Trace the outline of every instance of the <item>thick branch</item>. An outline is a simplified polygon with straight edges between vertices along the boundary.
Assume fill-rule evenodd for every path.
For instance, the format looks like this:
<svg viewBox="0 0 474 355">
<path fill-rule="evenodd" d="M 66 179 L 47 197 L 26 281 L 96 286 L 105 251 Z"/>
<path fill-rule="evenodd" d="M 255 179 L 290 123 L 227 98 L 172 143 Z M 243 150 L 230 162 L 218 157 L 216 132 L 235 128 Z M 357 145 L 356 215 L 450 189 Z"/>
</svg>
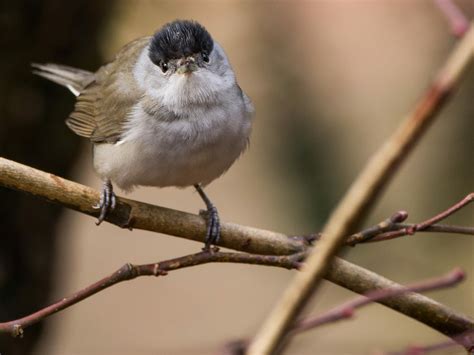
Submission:
<svg viewBox="0 0 474 355">
<path fill-rule="evenodd" d="M 293 280 L 285 291 L 277 305 L 265 321 L 248 350 L 248 355 L 263 355 L 275 353 L 277 348 L 282 349 L 286 333 L 322 279 L 331 260 L 342 245 L 345 236 L 349 235 L 362 220 L 369 211 L 384 188 L 404 161 L 443 105 L 447 98 L 451 93 L 471 61 L 474 51 L 474 28 L 472 24 L 458 45 L 453 51 L 439 72 L 435 80 L 413 110 L 394 133 L 370 160 L 330 217 L 322 233 L 322 237 L 318 245 L 309 256 L 301 273 L 296 274 Z"/>
<path fill-rule="evenodd" d="M 0 157 L 0 185 L 12 189 L 19 190 L 92 216 L 98 217 L 98 211 L 92 207 L 99 201 L 99 192 L 91 188 L 62 178 Z M 116 207 L 108 216 L 106 220 L 121 227 L 140 229 L 162 233 L 197 241 L 204 242 L 206 230 L 205 220 L 200 216 L 123 198 L 118 198 Z M 221 236 L 219 245 L 233 249 L 258 254 L 267 254 L 272 255 L 291 254 L 304 250 L 307 244 L 302 238 L 290 238 L 286 235 L 254 228 L 242 226 L 230 223 L 221 223 Z"/>
</svg>

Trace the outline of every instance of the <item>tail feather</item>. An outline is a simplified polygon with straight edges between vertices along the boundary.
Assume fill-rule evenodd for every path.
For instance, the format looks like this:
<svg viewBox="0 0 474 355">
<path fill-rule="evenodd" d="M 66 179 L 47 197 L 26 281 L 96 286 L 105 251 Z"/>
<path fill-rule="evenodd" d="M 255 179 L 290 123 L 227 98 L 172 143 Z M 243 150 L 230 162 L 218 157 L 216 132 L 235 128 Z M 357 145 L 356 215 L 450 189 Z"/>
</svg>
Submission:
<svg viewBox="0 0 474 355">
<path fill-rule="evenodd" d="M 33 73 L 68 88 L 75 96 L 79 96 L 83 89 L 94 80 L 94 73 L 84 70 L 63 65 L 53 64 L 45 64 L 31 63 L 32 67 L 34 68 Z"/>
</svg>

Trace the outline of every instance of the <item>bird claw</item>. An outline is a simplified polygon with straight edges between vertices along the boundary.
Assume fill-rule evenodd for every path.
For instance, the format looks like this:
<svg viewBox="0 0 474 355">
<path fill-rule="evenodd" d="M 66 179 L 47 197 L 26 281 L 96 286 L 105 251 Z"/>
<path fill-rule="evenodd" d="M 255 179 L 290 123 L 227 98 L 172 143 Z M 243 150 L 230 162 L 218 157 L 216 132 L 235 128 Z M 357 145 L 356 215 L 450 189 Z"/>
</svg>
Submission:
<svg viewBox="0 0 474 355">
<path fill-rule="evenodd" d="M 105 181 L 103 187 L 99 203 L 92 207 L 96 209 L 100 209 L 100 214 L 96 223 L 96 225 L 100 225 L 104 221 L 106 217 L 109 212 L 115 209 L 116 205 L 116 196 L 113 190 L 112 185 L 110 181 Z"/>
<path fill-rule="evenodd" d="M 202 251 L 218 251 L 218 247 L 212 248 L 211 247 L 219 242 L 220 236 L 220 221 L 217 209 L 213 206 L 210 206 L 206 212 L 207 218 L 207 228 L 205 241 L 205 245 Z"/>
<path fill-rule="evenodd" d="M 220 250 L 216 245 L 220 239 L 220 221 L 217 209 L 212 203 L 205 193 L 200 185 L 196 184 L 194 186 L 196 190 L 199 194 L 202 199 L 206 204 L 207 210 L 200 210 L 199 213 L 200 216 L 206 219 L 207 223 L 206 236 L 204 241 L 205 245 L 202 250 L 206 252 L 212 252 Z"/>
</svg>

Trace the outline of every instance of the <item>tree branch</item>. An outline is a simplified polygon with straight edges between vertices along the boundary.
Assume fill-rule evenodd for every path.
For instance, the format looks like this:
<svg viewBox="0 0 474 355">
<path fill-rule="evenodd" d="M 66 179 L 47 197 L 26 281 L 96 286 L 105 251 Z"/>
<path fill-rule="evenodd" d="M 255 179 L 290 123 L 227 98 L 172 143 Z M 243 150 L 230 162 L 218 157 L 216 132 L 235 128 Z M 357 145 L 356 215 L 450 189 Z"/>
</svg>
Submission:
<svg viewBox="0 0 474 355">
<path fill-rule="evenodd" d="M 0 185 L 30 194 L 92 216 L 97 216 L 97 211 L 91 207 L 99 199 L 99 192 L 83 185 L 32 168 L 0 157 Z M 119 225 L 121 221 L 130 221 L 130 215 L 134 216 L 134 227 L 174 235 L 192 240 L 203 241 L 205 232 L 205 223 L 199 216 L 118 197 L 118 206 L 107 219 Z M 474 328 L 473 320 L 427 297 L 417 294 L 407 294 L 378 302 L 419 321 L 448 336 L 453 336 Z M 222 237 L 219 244 L 232 249 L 259 254 L 270 254 L 277 255 L 297 253 L 306 251 L 308 247 L 307 237 L 289 237 L 279 233 L 228 223 L 222 223 Z M 373 272 L 339 258 L 334 258 L 325 277 L 331 282 L 360 294 L 378 289 L 399 287 L 400 285 Z"/>
<path fill-rule="evenodd" d="M 330 217 L 322 233 L 322 237 L 318 245 L 309 256 L 301 272 L 297 274 L 283 294 L 280 300 L 265 321 L 248 350 L 248 355 L 263 355 L 275 353 L 277 348 L 282 350 L 286 333 L 322 279 L 331 260 L 342 245 L 345 237 L 360 223 L 401 164 L 405 160 L 454 89 L 463 73 L 472 59 L 474 51 L 474 28 L 473 24 L 450 55 L 438 74 L 435 80 L 413 110 L 394 133 L 380 149 L 370 160 Z"/>
<path fill-rule="evenodd" d="M 0 157 L 0 185 L 12 189 L 22 191 L 86 214 L 91 216 L 98 217 L 99 211 L 91 207 L 99 201 L 99 192 L 91 188 L 62 178 Z M 202 217 L 192 214 L 119 197 L 117 201 L 117 207 L 106 216 L 107 221 L 123 228 L 130 228 L 146 230 L 175 236 L 195 241 L 204 242 L 206 231 L 206 222 Z M 221 231 L 220 246 L 251 253 L 275 255 L 290 254 L 304 250 L 308 244 L 301 238 L 292 238 L 282 234 L 230 223 L 221 223 Z"/>
<path fill-rule="evenodd" d="M 123 266 L 110 275 L 85 288 L 46 307 L 30 315 L 11 321 L 0 323 L 0 332 L 8 333 L 15 337 L 22 336 L 25 328 L 32 325 L 89 297 L 103 290 L 121 282 L 131 280 L 141 276 L 164 276 L 170 271 L 213 262 L 237 263 L 256 264 L 260 265 L 281 267 L 289 269 L 299 268 L 300 262 L 305 256 L 304 251 L 290 256 L 278 256 L 260 255 L 241 253 L 234 253 L 207 251 L 203 251 L 198 253 L 150 264 L 136 265 L 128 263 Z"/>
<path fill-rule="evenodd" d="M 306 317 L 299 321 L 291 328 L 290 333 L 293 335 L 330 323 L 346 319 L 352 318 L 356 309 L 366 306 L 378 301 L 410 292 L 423 292 L 445 288 L 454 286 L 464 280 L 466 274 L 460 269 L 455 269 L 447 274 L 433 279 L 416 282 L 405 286 L 376 290 L 357 297 L 333 308 L 320 315 Z M 244 354 L 247 347 L 250 342 L 250 339 L 234 340 L 225 345 L 224 354 Z M 466 347 L 474 344 L 474 339 L 471 340 L 464 337 L 456 340 Z M 456 344 L 455 340 L 451 340 L 449 344 Z"/>
</svg>

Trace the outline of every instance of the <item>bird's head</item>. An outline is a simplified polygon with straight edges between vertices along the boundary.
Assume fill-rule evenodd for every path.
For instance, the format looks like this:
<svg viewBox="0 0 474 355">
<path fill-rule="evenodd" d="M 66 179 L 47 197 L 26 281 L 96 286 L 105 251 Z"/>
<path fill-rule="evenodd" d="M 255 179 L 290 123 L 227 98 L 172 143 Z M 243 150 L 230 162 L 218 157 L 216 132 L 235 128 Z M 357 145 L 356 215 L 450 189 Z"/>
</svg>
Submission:
<svg viewBox="0 0 474 355">
<path fill-rule="evenodd" d="M 220 95 L 228 89 L 236 86 L 234 74 L 226 56 L 223 50 L 212 38 L 208 31 L 201 25 L 195 21 L 185 20 L 176 20 L 165 25 L 154 34 L 151 38 L 147 53 L 148 63 L 143 64 L 147 69 L 141 72 L 144 85 L 149 93 L 159 100 L 164 105 L 182 107 L 189 104 L 208 104 L 216 101 Z"/>
<path fill-rule="evenodd" d="M 169 77 L 175 75 L 189 75 L 198 70 L 210 70 L 212 66 L 211 61 L 216 59 L 213 52 L 214 46 L 214 42 L 212 38 L 205 28 L 195 21 L 181 20 L 177 20 L 165 25 L 153 35 L 149 48 L 149 57 L 152 62 L 159 67 L 164 75 Z"/>
</svg>

